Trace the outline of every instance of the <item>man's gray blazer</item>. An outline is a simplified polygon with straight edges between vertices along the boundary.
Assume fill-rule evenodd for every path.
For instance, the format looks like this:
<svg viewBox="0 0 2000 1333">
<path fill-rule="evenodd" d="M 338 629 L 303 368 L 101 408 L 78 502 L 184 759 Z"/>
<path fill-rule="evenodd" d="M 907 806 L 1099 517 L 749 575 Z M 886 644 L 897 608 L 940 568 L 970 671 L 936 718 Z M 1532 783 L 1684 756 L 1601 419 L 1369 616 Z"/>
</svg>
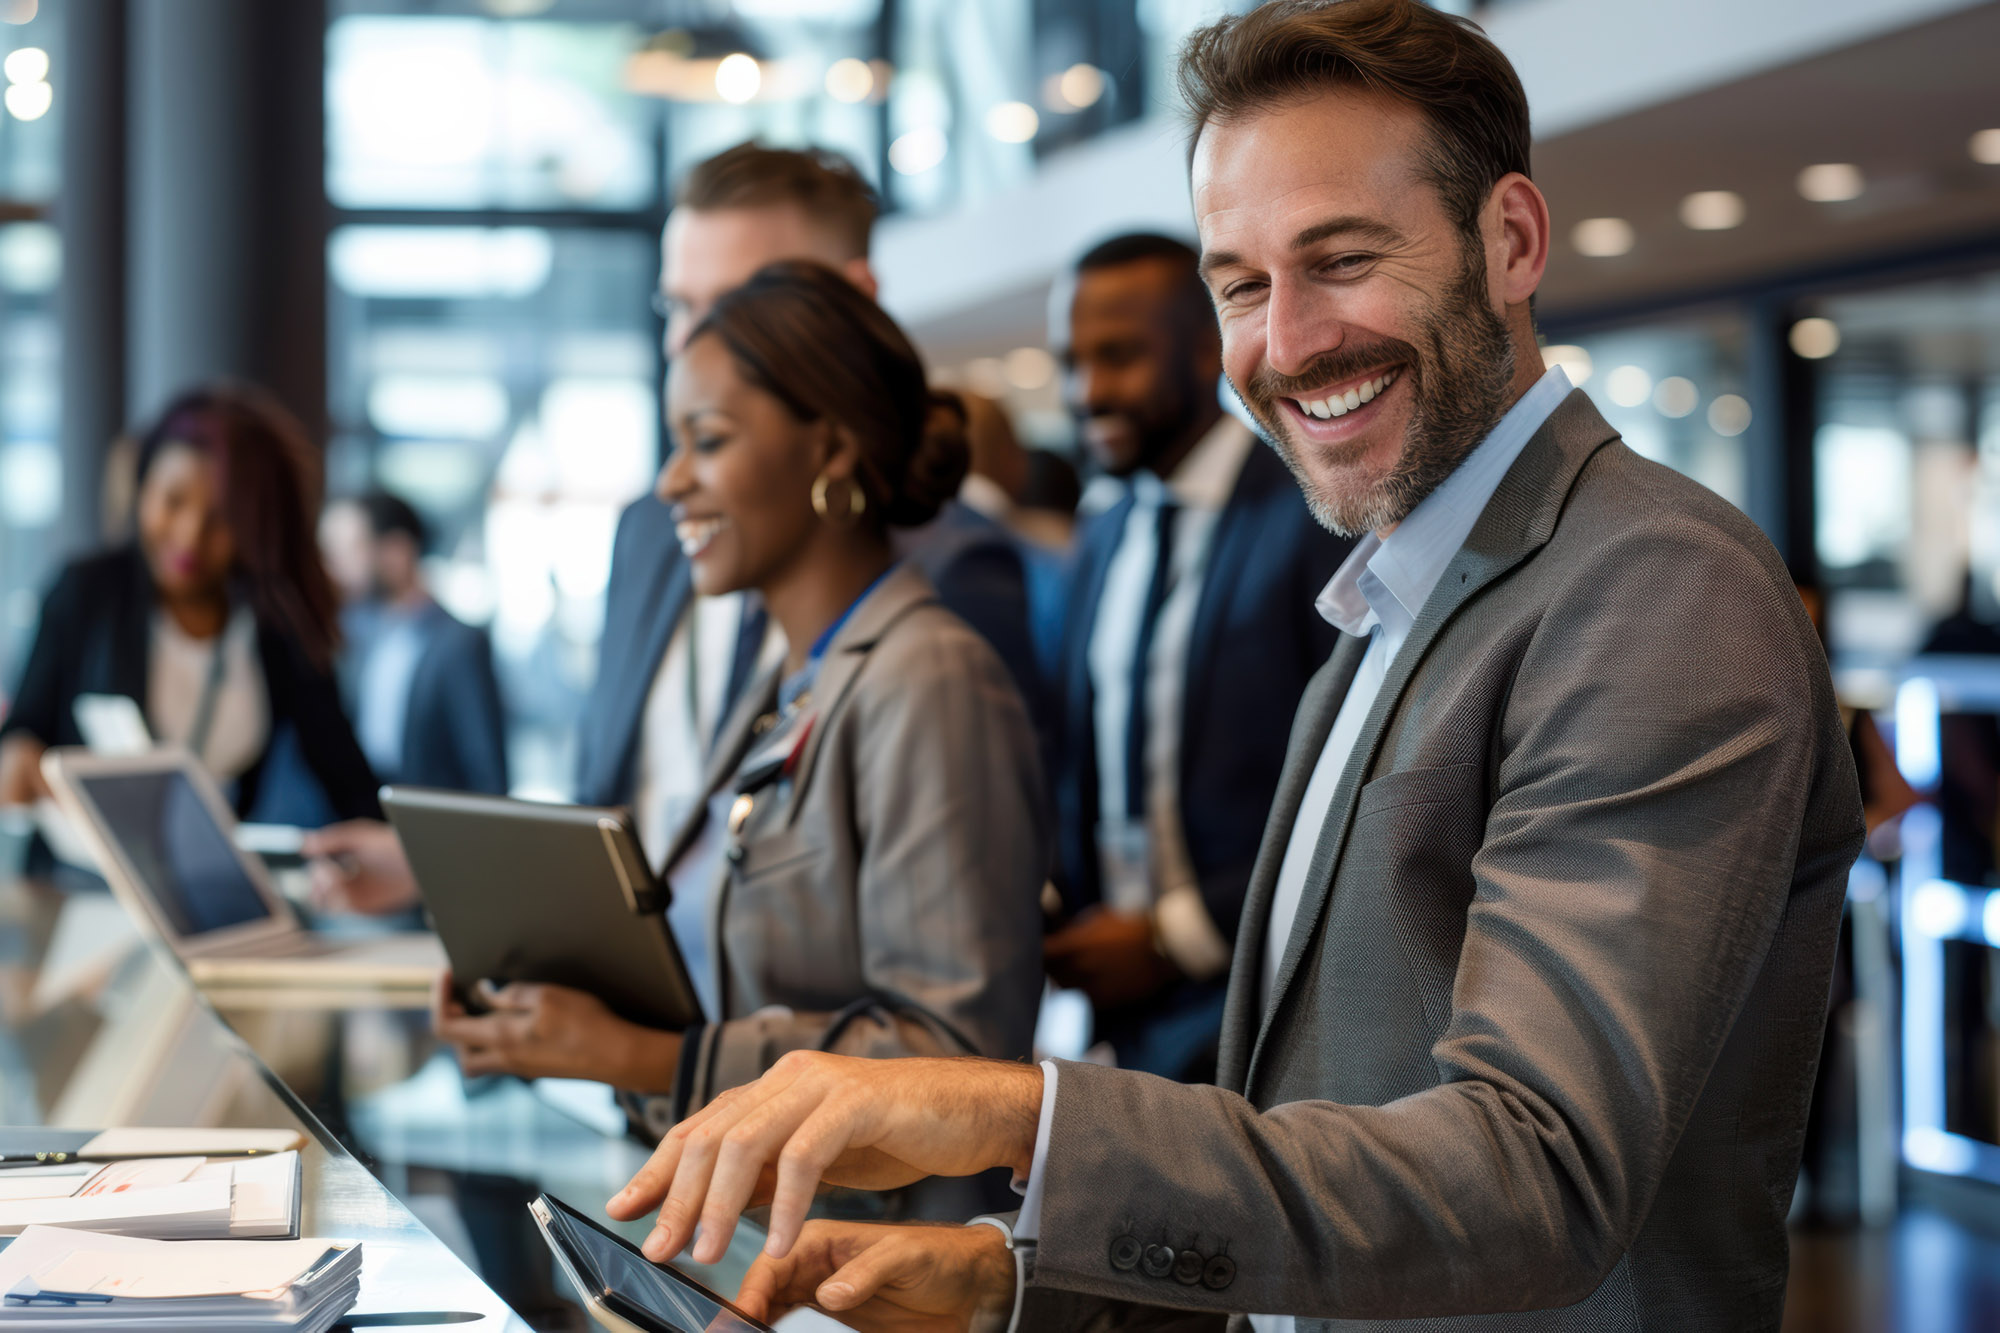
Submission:
<svg viewBox="0 0 2000 1333">
<path fill-rule="evenodd" d="M 1445 574 L 1388 674 L 1333 799 L 1267 1013 L 1258 997 L 1273 887 L 1309 777 L 1365 646 L 1345 638 L 1302 701 L 1237 943 L 1218 1087 L 1192 1087 L 1089 1065 L 1061 1065 L 1048 1158 L 1036 1284 L 1027 1315 L 1034 1328 L 1157 1326 L 1169 1320 L 1060 1293 L 1209 1311 L 1296 1313 L 1301 1327 L 1548 1330 L 1776 1330 L 1787 1276 L 1786 1214 L 1796 1174 L 1847 873 L 1863 839 L 1859 789 L 1822 652 L 1781 562 L 1748 519 L 1705 489 L 1627 449 L 1582 393 L 1573 392 L 1525 448 Z"/>
</svg>

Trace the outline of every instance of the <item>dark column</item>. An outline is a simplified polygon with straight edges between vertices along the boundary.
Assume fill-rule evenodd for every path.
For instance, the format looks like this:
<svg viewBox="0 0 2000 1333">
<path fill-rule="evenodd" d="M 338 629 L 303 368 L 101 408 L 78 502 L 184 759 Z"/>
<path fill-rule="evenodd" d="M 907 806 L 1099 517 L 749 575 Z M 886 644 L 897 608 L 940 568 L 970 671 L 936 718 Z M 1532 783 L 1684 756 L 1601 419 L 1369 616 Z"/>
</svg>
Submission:
<svg viewBox="0 0 2000 1333">
<path fill-rule="evenodd" d="M 104 465 L 110 443 L 125 424 L 126 357 L 125 300 L 125 114 L 127 27 L 126 0 L 68 0 L 63 9 L 65 61 L 54 83 L 62 102 L 61 189 L 56 213 L 63 245 L 63 278 L 59 292 L 61 406 L 60 419 L 64 499 L 57 542 L 66 550 L 89 548 L 102 538 Z"/>
<path fill-rule="evenodd" d="M 154 412 L 172 392 L 192 382 L 223 375 L 252 379 L 276 391 L 322 439 L 325 421 L 325 252 L 327 213 L 323 182 L 324 0 L 178 0 L 131 6 L 130 30 L 128 291 L 130 295 L 128 401 L 135 414 Z"/>
<path fill-rule="evenodd" d="M 1816 469 L 1815 438 L 1818 421 L 1819 362 L 1800 357 L 1788 346 L 1791 323 L 1808 312 L 1794 306 L 1783 311 L 1774 328 L 1769 331 L 1780 372 L 1781 400 L 1780 426 L 1786 491 L 1784 541 L 1778 544 L 1798 583 L 1816 584 L 1821 574 L 1816 546 Z"/>
</svg>

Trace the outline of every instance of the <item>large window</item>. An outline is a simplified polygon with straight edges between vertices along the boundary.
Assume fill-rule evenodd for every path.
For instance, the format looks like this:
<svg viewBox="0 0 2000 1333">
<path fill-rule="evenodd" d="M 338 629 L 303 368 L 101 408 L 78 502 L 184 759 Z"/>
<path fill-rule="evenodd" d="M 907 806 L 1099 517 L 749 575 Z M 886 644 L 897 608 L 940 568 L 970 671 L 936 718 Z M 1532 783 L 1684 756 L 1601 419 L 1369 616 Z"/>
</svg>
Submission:
<svg viewBox="0 0 2000 1333">
<path fill-rule="evenodd" d="M 16 678 L 38 608 L 38 593 L 50 572 L 48 560 L 61 545 L 56 530 L 63 508 L 63 468 L 58 435 L 59 331 L 55 301 L 63 257 L 58 232 L 48 219 L 57 191 L 61 116 L 54 93 L 55 81 L 63 77 L 60 21 L 47 5 L 0 7 L 0 17 L 31 15 L 25 22 L 0 21 L 0 713 L 4 713 L 6 686 Z"/>
<path fill-rule="evenodd" d="M 651 311 L 664 180 L 660 102 L 629 88 L 630 60 L 646 41 L 637 4 L 538 5 L 535 19 L 498 19 L 495 8 L 353 2 L 337 5 L 327 40 L 327 189 L 339 219 L 329 243 L 329 491 L 339 496 L 379 484 L 413 502 L 433 526 L 432 590 L 459 617 L 490 628 L 510 719 L 510 762 L 518 792 L 548 797 L 568 794 L 575 715 L 593 674 L 617 512 L 648 486 L 658 466 L 659 327 Z"/>
</svg>

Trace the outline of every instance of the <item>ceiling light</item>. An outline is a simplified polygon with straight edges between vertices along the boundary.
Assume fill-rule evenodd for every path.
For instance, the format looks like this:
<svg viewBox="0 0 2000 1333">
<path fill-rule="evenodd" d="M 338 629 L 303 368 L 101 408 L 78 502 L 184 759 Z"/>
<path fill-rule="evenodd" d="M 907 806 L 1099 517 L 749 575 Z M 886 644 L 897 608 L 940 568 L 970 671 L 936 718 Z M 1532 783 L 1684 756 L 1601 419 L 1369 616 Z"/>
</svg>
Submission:
<svg viewBox="0 0 2000 1333">
<path fill-rule="evenodd" d="M 1079 110 L 1092 106 L 1102 97 L 1105 87 L 1105 75 L 1096 67 L 1087 63 L 1079 63 L 1072 66 L 1060 75 L 1056 88 L 1062 101 L 1072 108 Z"/>
<path fill-rule="evenodd" d="M 1007 381 L 1016 389 L 1029 392 L 1045 387 L 1053 380 L 1056 368 L 1053 356 L 1044 349 L 1037 347 L 1022 347 L 1008 353 L 1004 360 L 1004 368 Z"/>
<path fill-rule="evenodd" d="M 1563 367 L 1573 385 L 1581 385 L 1590 378 L 1593 368 L 1591 357 L 1585 348 L 1575 345 L 1560 344 L 1545 346 L 1542 350 L 1545 369 L 1559 365 Z"/>
<path fill-rule="evenodd" d="M 848 56 L 835 62 L 829 68 L 825 77 L 825 87 L 829 96 L 843 103 L 859 103 L 864 101 L 874 92 L 874 74 L 867 62 Z"/>
<path fill-rule="evenodd" d="M 45 82 L 36 82 L 10 85 L 5 89 L 4 100 L 7 110 L 21 121 L 37 120 L 48 112 L 52 106 L 53 92 L 51 85 Z"/>
<path fill-rule="evenodd" d="M 986 118 L 986 128 L 993 138 L 1005 143 L 1026 143 L 1034 138 L 1039 128 L 1039 117 L 1033 107 L 1024 102 L 1012 101 L 997 104 L 989 109 Z"/>
<path fill-rule="evenodd" d="M 1865 188 L 1864 178 L 1859 167 L 1849 163 L 1826 163 L 1808 166 L 1799 173 L 1796 183 L 1799 194 L 1808 201 L 1819 203 L 1833 203 L 1849 201 L 1860 196 Z"/>
<path fill-rule="evenodd" d="M 23 47 L 9 53 L 0 67 L 4 72 L 7 81 L 12 84 L 31 84 L 41 82 L 47 78 L 50 68 L 50 58 L 43 49 L 35 47 Z"/>
<path fill-rule="evenodd" d="M 1708 424 L 1719 436 L 1734 437 L 1742 434 L 1751 424 L 1752 412 L 1747 400 L 1737 394 L 1723 394 L 1710 403 L 1707 413 Z"/>
<path fill-rule="evenodd" d="M 1587 219 L 1577 224 L 1571 235 L 1572 244 L 1578 253 L 1590 258 L 1608 258 L 1621 256 L 1631 251 L 1635 242 L 1635 234 L 1630 222 L 1614 216 Z"/>
<path fill-rule="evenodd" d="M 1732 229 L 1743 222 L 1745 215 L 1744 201 L 1738 193 L 1725 190 L 1711 190 L 1692 193 L 1685 197 L 1680 207 L 1680 219 L 1690 229 L 1707 231 Z"/>
<path fill-rule="evenodd" d="M 929 171 L 941 164 L 947 154 L 948 144 L 943 131 L 933 126 L 926 126 L 907 132 L 892 142 L 889 151 L 890 165 L 899 173 L 905 175 L 919 175 Z"/>
<path fill-rule="evenodd" d="M 1841 336 L 1837 325 L 1830 318 L 1810 317 L 1798 321 L 1792 325 L 1788 335 L 1789 345 L 1796 354 L 1805 359 L 1822 359 L 1833 355 L 1840 346 Z"/>
<path fill-rule="evenodd" d="M 1607 394 L 1615 404 L 1625 407 L 1638 407 L 1645 403 L 1651 395 L 1653 384 L 1649 373 L 1639 366 L 1627 364 L 1614 368 L 1607 376 L 1605 384 Z"/>
<path fill-rule="evenodd" d="M 2000 165 L 2000 128 L 1980 130 L 1972 136 L 1969 142 L 1969 152 L 1975 161 L 1988 165 Z"/>
<path fill-rule="evenodd" d="M 964 372 L 965 381 L 973 391 L 987 398 L 998 399 L 1005 397 L 1009 387 L 1005 363 L 998 357 L 981 357 L 973 360 L 966 365 Z"/>
<path fill-rule="evenodd" d="M 735 104 L 747 103 L 757 95 L 762 83 L 762 71 L 757 61 L 748 54 L 737 52 L 724 57 L 716 66 L 715 85 L 717 94 L 723 101 Z"/>
<path fill-rule="evenodd" d="M 1653 393 L 1653 405 L 1662 415 L 1675 419 L 1684 418 L 1693 412 L 1699 401 L 1699 394 L 1696 386 L 1685 377 L 1675 376 L 1660 380 Z"/>
</svg>

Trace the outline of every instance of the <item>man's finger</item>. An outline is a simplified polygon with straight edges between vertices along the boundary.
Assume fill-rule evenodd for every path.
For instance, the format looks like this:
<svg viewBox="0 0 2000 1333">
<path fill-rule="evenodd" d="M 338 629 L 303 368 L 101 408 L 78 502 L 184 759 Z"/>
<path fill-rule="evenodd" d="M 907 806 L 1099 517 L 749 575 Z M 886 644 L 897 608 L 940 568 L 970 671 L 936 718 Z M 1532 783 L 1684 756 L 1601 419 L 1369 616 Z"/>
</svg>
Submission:
<svg viewBox="0 0 2000 1333">
<path fill-rule="evenodd" d="M 706 1117 L 683 1134 L 680 1156 L 661 1206 L 655 1229 L 642 1247 L 648 1258 L 662 1263 L 680 1252 L 691 1240 L 710 1187 L 710 1181 L 725 1138 L 750 1106 L 746 1097 L 719 1099 Z M 704 1254 L 711 1249 L 719 1255 L 721 1247 L 710 1245 L 704 1236 Z"/>
<path fill-rule="evenodd" d="M 852 1117 L 822 1102 L 786 1139 L 776 1157 L 776 1181 L 772 1193 L 765 1251 L 777 1257 L 789 1253 L 802 1230 L 820 1183 L 829 1168 L 849 1146 L 853 1137 Z"/>
<path fill-rule="evenodd" d="M 483 1001 L 492 1009 L 516 1011 L 531 1010 L 538 1007 L 542 997 L 542 986 L 536 983 L 526 982 L 497 983 L 490 979 L 481 979 L 476 985 Z"/>
<path fill-rule="evenodd" d="M 905 1276 L 913 1265 L 927 1265 L 930 1261 L 921 1248 L 922 1233 L 931 1228 L 918 1228 L 905 1235 L 889 1235 L 862 1249 L 819 1285 L 814 1294 L 815 1302 L 830 1312 L 852 1309 L 875 1297 L 886 1286 Z"/>
<path fill-rule="evenodd" d="M 769 1166 L 779 1161 L 801 1126 L 813 1117 L 824 1095 L 819 1087 L 796 1083 L 789 1090 L 747 1109 L 723 1137 L 701 1209 L 703 1237 L 695 1252 L 698 1263 L 718 1262 L 743 1210 L 748 1207 Z M 770 1249 L 775 1255 L 787 1252 L 804 1219 L 804 1209 L 786 1226 L 774 1209 L 773 1222 L 785 1226 L 783 1246 Z M 784 1182 L 781 1174 L 773 1202 L 783 1195 Z"/>
</svg>

